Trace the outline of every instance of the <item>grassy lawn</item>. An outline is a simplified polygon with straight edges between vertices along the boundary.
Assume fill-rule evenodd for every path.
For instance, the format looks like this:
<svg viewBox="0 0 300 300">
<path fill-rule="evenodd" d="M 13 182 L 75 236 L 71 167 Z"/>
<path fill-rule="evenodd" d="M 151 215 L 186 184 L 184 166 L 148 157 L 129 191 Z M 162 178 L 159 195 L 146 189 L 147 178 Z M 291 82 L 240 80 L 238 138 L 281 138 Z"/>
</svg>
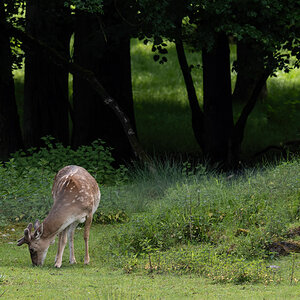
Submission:
<svg viewBox="0 0 300 300">
<path fill-rule="evenodd" d="M 300 163 L 298 159 L 273 166 L 267 166 L 262 170 L 245 170 L 243 174 L 230 176 L 223 174 L 208 173 L 200 167 L 192 172 L 189 165 L 156 164 L 156 172 L 136 168 L 122 184 L 101 185 L 102 199 L 97 214 L 105 214 L 106 225 L 94 223 L 91 230 L 90 245 L 91 265 L 83 265 L 84 250 L 83 229 L 77 228 L 75 238 L 75 253 L 78 264 L 70 266 L 68 262 L 68 251 L 66 247 L 62 268 L 54 269 L 54 259 L 58 243 L 51 246 L 43 267 L 32 267 L 27 246 L 17 247 L 16 242 L 22 235 L 28 221 L 40 215 L 41 203 L 47 215 L 50 187 L 48 183 L 52 181 L 53 173 L 31 166 L 21 171 L 17 167 L 19 163 L 17 158 L 14 163 L 0 168 L 2 180 L 0 184 L 0 208 L 2 225 L 0 229 L 0 297 L 6 299 L 211 299 L 300 299 L 300 253 L 291 253 L 285 256 L 277 256 L 270 244 L 285 241 L 292 242 L 300 248 L 300 235 L 286 235 L 291 229 L 300 228 L 300 182 L 299 177 Z M 129 218 L 119 223 L 107 224 L 113 215 L 115 219 L 121 209 Z M 20 208 L 25 222 L 12 222 L 20 217 Z M 19 210 L 13 209 L 17 205 Z"/>
<path fill-rule="evenodd" d="M 287 232 L 300 226 L 300 160 L 296 158 L 281 162 L 276 165 L 265 164 L 261 169 L 249 169 L 237 174 L 218 174 L 207 170 L 202 165 L 192 167 L 188 162 L 154 162 L 154 170 L 136 166 L 132 169 L 113 170 L 109 164 L 109 153 L 104 154 L 107 159 L 99 160 L 97 144 L 95 150 L 89 147 L 73 152 L 56 145 L 31 156 L 16 155 L 13 160 L 0 167 L 0 298 L 6 299 L 222 299 L 300 299 L 300 257 L 298 252 L 278 257 L 270 245 L 292 240 L 300 249 L 300 236 L 289 237 Z M 141 141 L 148 151 L 156 153 L 175 152 L 191 153 L 200 151 L 191 131 L 190 113 L 183 81 L 176 57 L 174 46 L 169 45 L 168 63 L 160 65 L 152 60 L 151 48 L 132 40 L 133 88 L 138 134 Z M 90 247 L 91 265 L 83 266 L 84 246 L 81 229 L 76 230 L 75 243 L 75 253 L 78 264 L 73 266 L 68 265 L 68 249 L 66 248 L 62 269 L 54 269 L 54 260 L 57 244 L 50 247 L 44 267 L 32 267 L 27 246 L 17 247 L 16 242 L 29 221 L 45 217 L 51 205 L 51 186 L 55 172 L 65 164 L 78 164 L 89 170 L 99 182 L 102 195 L 100 206 L 96 214 L 98 223 L 94 222 L 91 232 Z M 265 102 L 258 104 L 248 122 L 243 149 L 245 155 L 251 155 L 269 145 L 299 139 L 300 125 L 299 97 L 300 93 L 300 70 L 295 70 L 288 74 L 278 73 L 278 77 L 268 80 L 268 97 Z M 22 70 L 15 73 L 19 111 L 22 116 Z M 193 72 L 200 103 L 202 99 L 200 68 L 194 68 Z M 188 53 L 189 64 L 199 65 L 199 53 Z M 241 109 L 241 105 L 234 105 L 235 118 Z M 236 77 L 232 74 L 233 83 Z"/>
<path fill-rule="evenodd" d="M 117 226 L 93 225 L 91 233 L 90 253 L 91 257 L 91 263 L 88 267 L 83 265 L 83 258 L 84 252 L 82 234 L 78 229 L 75 238 L 75 246 L 78 265 L 69 266 L 68 262 L 68 251 L 66 247 L 62 269 L 55 269 L 53 265 L 57 244 L 50 247 L 44 267 L 32 267 L 27 247 L 17 247 L 15 242 L 22 234 L 22 225 L 1 228 L 0 241 L 0 296 L 4 299 L 114 299 L 240 299 L 299 299 L 300 295 L 299 283 L 294 282 L 290 284 L 292 257 L 288 257 L 276 262 L 282 269 L 281 274 L 282 280 L 280 284 L 272 283 L 266 284 L 245 284 L 241 285 L 227 284 L 218 284 L 204 277 L 193 274 L 185 275 L 148 273 L 145 269 L 128 274 L 122 269 L 116 267 L 116 258 L 111 257 L 109 250 L 110 237 L 114 234 Z M 299 255 L 296 262 L 295 278 L 300 278 L 300 259 Z M 1 236 L 5 233 L 10 233 L 9 237 Z M 12 233 L 11 228 L 17 230 Z"/>
</svg>

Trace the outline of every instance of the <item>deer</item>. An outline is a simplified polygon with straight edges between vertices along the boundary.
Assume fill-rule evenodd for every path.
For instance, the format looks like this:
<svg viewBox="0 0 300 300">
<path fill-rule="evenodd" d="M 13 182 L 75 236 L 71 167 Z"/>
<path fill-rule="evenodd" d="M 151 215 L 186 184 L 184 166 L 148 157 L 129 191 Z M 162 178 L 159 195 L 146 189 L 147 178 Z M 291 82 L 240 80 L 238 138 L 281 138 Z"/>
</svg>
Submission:
<svg viewBox="0 0 300 300">
<path fill-rule="evenodd" d="M 58 234 L 58 247 L 55 259 L 55 268 L 61 268 L 63 254 L 68 238 L 70 252 L 69 261 L 71 265 L 76 263 L 74 252 L 74 235 L 77 224 L 85 222 L 84 233 L 85 251 L 84 264 L 89 264 L 90 260 L 88 249 L 89 236 L 93 215 L 98 207 L 100 200 L 101 194 L 97 183 L 93 176 L 86 170 L 80 166 L 70 165 L 59 170 L 54 179 L 52 189 L 53 205 L 48 215 L 41 224 L 37 219 L 34 224 L 30 223 L 24 231 L 24 236 L 18 240 L 17 245 L 20 246 L 24 244 L 28 245 L 32 263 L 35 266 L 42 266 L 46 257 L 49 246 L 55 242 L 55 238 Z M 32 227 L 35 229 L 32 234 Z"/>
</svg>

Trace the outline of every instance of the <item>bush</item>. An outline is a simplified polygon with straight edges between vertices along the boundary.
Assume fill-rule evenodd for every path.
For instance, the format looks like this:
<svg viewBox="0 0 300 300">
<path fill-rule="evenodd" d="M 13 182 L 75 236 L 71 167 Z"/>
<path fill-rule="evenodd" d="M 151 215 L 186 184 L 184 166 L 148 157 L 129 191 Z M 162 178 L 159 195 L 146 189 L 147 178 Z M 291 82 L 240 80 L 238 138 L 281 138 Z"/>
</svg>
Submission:
<svg viewBox="0 0 300 300">
<path fill-rule="evenodd" d="M 111 154 L 111 148 L 105 147 L 105 143 L 100 140 L 94 141 L 91 145 L 85 146 L 80 146 L 76 151 L 69 146 L 64 147 L 61 143 L 54 143 L 54 139 L 49 136 L 42 138 L 45 143 L 45 147 L 43 147 L 38 150 L 36 148 L 32 148 L 26 151 L 19 151 L 12 155 L 15 167 L 19 172 L 21 172 L 29 167 L 32 168 L 41 168 L 49 171 L 55 173 L 66 165 L 78 165 L 88 170 L 96 179 L 96 180 L 102 184 L 113 184 L 120 180 L 124 180 L 126 170 L 123 166 L 117 170 L 112 165 L 114 160 Z"/>
<path fill-rule="evenodd" d="M 68 147 L 63 147 L 61 143 L 52 144 L 52 138 L 48 137 L 44 139 L 46 146 L 37 151 L 34 147 L 25 152 L 20 151 L 12 155 L 12 159 L 4 164 L 0 164 L 0 223 L 4 223 L 7 221 L 32 221 L 37 218 L 42 219 L 48 214 L 53 202 L 51 192 L 54 177 L 58 170 L 67 165 L 75 164 L 86 168 L 96 179 L 101 185 L 118 185 L 127 181 L 127 170 L 123 166 L 118 169 L 114 169 L 112 165 L 113 161 L 109 148 L 105 147 L 104 143 L 100 141 L 96 141 L 89 146 L 81 146 L 76 151 Z M 120 215 L 117 219 L 121 219 L 121 213 Z"/>
</svg>

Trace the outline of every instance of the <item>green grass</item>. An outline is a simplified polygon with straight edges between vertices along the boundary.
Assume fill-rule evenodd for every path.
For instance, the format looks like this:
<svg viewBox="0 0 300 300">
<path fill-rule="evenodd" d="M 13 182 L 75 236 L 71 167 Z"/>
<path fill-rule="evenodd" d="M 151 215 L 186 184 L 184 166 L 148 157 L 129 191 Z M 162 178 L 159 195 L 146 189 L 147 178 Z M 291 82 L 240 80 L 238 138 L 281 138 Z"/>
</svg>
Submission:
<svg viewBox="0 0 300 300">
<path fill-rule="evenodd" d="M 44 267 L 32 267 L 30 261 L 28 247 L 17 247 L 15 241 L 22 233 L 21 227 L 13 227 L 17 231 L 11 232 L 12 225 L 8 228 L 1 228 L 1 233 L 10 231 L 10 237 L 3 238 L 0 234 L 0 272 L 1 276 L 0 283 L 0 294 L 2 299 L 116 299 L 218 299 L 222 298 L 229 299 L 297 299 L 300 295 L 299 284 L 295 282 L 291 285 L 290 280 L 292 260 L 290 256 L 277 263 L 282 269 L 281 274 L 282 280 L 280 284 L 274 283 L 262 284 L 245 284 L 241 285 L 229 284 L 217 284 L 207 278 L 193 274 L 179 275 L 170 273 L 158 274 L 144 271 L 127 274 L 121 269 L 114 267 L 114 258 L 110 256 L 109 244 L 111 235 L 115 234 L 116 226 L 109 226 L 93 225 L 91 233 L 90 248 L 91 262 L 90 266 L 83 266 L 83 260 L 84 250 L 82 232 L 78 231 L 75 236 L 75 247 L 78 264 L 70 266 L 67 261 L 68 253 L 66 248 L 62 269 L 53 268 L 56 248 L 56 244 L 50 247 Z M 295 277 L 299 278 L 300 261 L 298 256 Z"/>
<path fill-rule="evenodd" d="M 146 46 L 140 42 L 132 40 L 132 61 L 133 89 L 135 105 L 135 113 L 139 138 L 148 151 L 156 153 L 173 152 L 200 152 L 199 147 L 194 138 L 191 126 L 191 115 L 184 83 L 178 62 L 174 45 L 169 44 L 168 62 L 162 65 L 153 61 L 153 55 L 150 45 Z M 300 138 L 300 70 L 294 70 L 287 74 L 278 71 L 277 77 L 268 79 L 268 97 L 263 103 L 259 102 L 249 118 L 246 128 L 244 141 L 242 145 L 244 156 L 248 157 L 270 145 L 275 145 Z M 201 68 L 194 68 L 192 73 L 200 104 L 202 104 L 202 75 Z M 188 63 L 196 66 L 201 64 L 201 54 L 187 51 Z M 234 104 L 234 118 L 237 119 L 242 108 L 240 104 Z M 231 45 L 231 61 L 235 60 L 235 47 Z M 232 88 L 237 75 L 232 71 Z"/>
<path fill-rule="evenodd" d="M 191 126 L 191 117 L 184 86 L 184 82 L 176 55 L 175 47 L 170 44 L 168 49 L 169 53 L 168 58 L 168 62 L 162 65 L 154 61 L 150 45 L 146 46 L 142 43 L 133 40 L 131 52 L 132 62 L 132 73 L 133 91 L 135 106 L 135 114 L 139 139 L 149 152 L 162 152 L 166 151 L 179 152 L 187 152 L 198 151 L 199 148 L 194 138 Z M 199 76 L 196 84 L 200 93 L 201 77 Z M 198 54 L 194 54 L 191 61 L 197 63 Z"/>
<path fill-rule="evenodd" d="M 299 254 L 278 257 L 267 248 L 270 243 L 288 239 L 285 232 L 300 225 L 299 211 L 300 207 L 300 163 L 298 158 L 272 165 L 265 165 L 263 169 L 243 170 L 242 174 L 218 174 L 206 171 L 202 165 L 194 168 L 187 162 L 154 161 L 155 171 L 135 166 L 127 174 L 125 169 L 115 171 L 110 169 L 110 160 L 99 160 L 97 149 L 88 148 L 82 152 L 74 153 L 60 147 L 24 158 L 18 156 L 5 167 L 0 166 L 0 214 L 0 298 L 7 299 L 54 299 L 221 299 L 299 299 L 300 259 Z M 43 268 L 32 268 L 27 247 L 17 247 L 15 243 L 21 235 L 26 224 L 11 222 L 20 219 L 34 221 L 35 217 L 43 218 L 49 208 L 51 182 L 58 167 L 75 159 L 79 159 L 78 164 L 85 164 L 99 180 L 102 196 L 96 219 L 107 225 L 92 224 L 90 247 L 91 266 L 83 266 L 84 246 L 81 229 L 77 230 L 75 238 L 77 265 L 69 267 L 66 247 L 62 270 L 53 268 L 56 246 L 51 246 Z M 169 46 L 169 62 L 163 66 L 153 62 L 151 50 L 133 40 L 132 45 L 133 83 L 138 132 L 143 145 L 149 150 L 155 152 L 194 152 L 199 150 L 193 138 L 190 123 L 190 114 L 182 78 L 173 46 Z M 246 131 L 244 150 L 249 156 L 267 145 L 297 138 L 299 133 L 299 70 L 286 75 L 279 73 L 278 78 L 268 80 L 269 96 L 265 103 L 259 103 L 250 119 Z M 201 71 L 195 68 L 193 75 L 197 80 L 197 89 L 201 102 Z M 20 79 L 23 72 L 16 73 L 18 100 L 22 95 Z M 198 64 L 199 53 L 188 53 L 190 63 Z M 118 225 L 117 216 L 121 210 L 126 215 Z M 279 272 L 273 272 L 269 265 L 280 266 Z M 235 115 L 241 107 L 235 106 Z M 100 162 L 96 166 L 93 161 Z"/>
<path fill-rule="evenodd" d="M 117 213 L 122 209 L 128 217 L 120 225 L 104 217 L 104 225 L 94 223 L 91 230 L 90 245 L 91 264 L 84 267 L 83 260 L 84 255 L 83 228 L 78 228 L 75 237 L 75 253 L 78 265 L 68 265 L 68 251 L 66 247 L 62 268 L 58 270 L 53 267 L 57 245 L 51 246 L 43 267 L 32 267 L 27 246 L 17 247 L 16 242 L 22 235 L 27 223 L 8 222 L 15 213 L 14 205 L 22 200 L 24 218 L 33 221 L 36 216 L 43 217 L 47 212 L 40 209 L 42 201 L 49 198 L 50 186 L 43 186 L 44 182 L 50 182 L 53 174 L 41 165 L 41 174 L 31 165 L 33 159 L 20 158 L 14 163 L 21 165 L 20 160 L 29 165 L 21 169 L 13 168 L 11 162 L 5 170 L 1 165 L 1 176 L 6 185 L 0 185 L 0 211 L 5 214 L 0 231 L 0 296 L 5 299 L 27 299 L 33 297 L 39 299 L 163 299 L 267 299 L 297 299 L 300 295 L 300 253 L 295 253 L 282 258 L 269 250 L 268 245 L 273 242 L 294 239 L 297 243 L 300 237 L 290 238 L 286 236 L 287 230 L 300 226 L 300 177 L 300 163 L 298 159 L 267 166 L 262 169 L 244 170 L 243 174 L 218 174 L 206 171 L 202 165 L 193 169 L 189 163 L 155 162 L 155 171 L 139 167 L 134 168 L 119 182 L 109 185 L 101 185 L 102 199 L 96 215 Z M 36 181 L 30 180 L 33 172 L 37 173 Z M 275 265 L 280 268 L 274 272 L 269 265 Z M 44 161 L 48 157 L 43 149 Z M 7 213 L 6 207 L 11 207 L 11 211 Z"/>
<path fill-rule="evenodd" d="M 179 152 L 180 153 L 199 153 L 200 149 L 194 137 L 191 125 L 191 115 L 183 78 L 178 62 L 174 44 L 168 43 L 168 62 L 162 65 L 153 61 L 152 45 L 146 45 L 136 40 L 132 40 L 131 45 L 132 71 L 132 77 L 135 115 L 139 139 L 147 151 L 158 154 Z M 270 145 L 278 145 L 287 141 L 300 139 L 300 70 L 294 70 L 287 74 L 278 71 L 277 77 L 268 79 L 268 98 L 262 103 L 258 103 L 250 117 L 246 127 L 245 136 L 242 146 L 243 156 L 248 157 Z M 187 48 L 186 52 L 189 64 L 196 66 L 192 72 L 193 77 L 199 101 L 202 106 L 202 81 L 201 58 L 200 53 L 191 52 Z M 19 113 L 22 125 L 23 119 L 23 85 L 24 81 L 23 70 L 16 70 L 14 74 L 16 85 L 16 93 Z M 234 116 L 236 120 L 241 110 L 240 104 L 234 104 Z M 236 54 L 235 46 L 231 46 L 231 61 L 235 60 Z M 232 88 L 237 75 L 232 71 Z M 70 88 L 70 95 L 73 93 Z"/>
</svg>

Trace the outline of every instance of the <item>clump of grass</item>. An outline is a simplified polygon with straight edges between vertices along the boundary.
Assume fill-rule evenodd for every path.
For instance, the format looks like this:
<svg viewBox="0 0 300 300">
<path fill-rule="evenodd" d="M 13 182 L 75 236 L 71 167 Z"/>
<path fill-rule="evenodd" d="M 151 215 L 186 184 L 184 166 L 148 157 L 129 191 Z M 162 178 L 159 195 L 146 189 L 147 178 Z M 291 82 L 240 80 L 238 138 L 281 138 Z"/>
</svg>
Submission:
<svg viewBox="0 0 300 300">
<path fill-rule="evenodd" d="M 209 278 L 215 283 L 232 283 L 236 284 L 255 283 L 263 283 L 266 285 L 272 283 L 279 283 L 283 281 L 282 273 L 279 266 L 271 266 L 267 261 L 262 259 L 252 260 L 248 260 L 244 258 L 238 258 L 232 255 L 224 253 L 218 253 L 214 247 L 208 244 L 200 246 L 187 246 L 175 247 L 163 252 L 157 250 L 150 252 L 144 254 L 142 259 L 138 259 L 136 255 L 130 255 L 125 257 L 123 263 L 123 270 L 127 273 L 142 271 L 146 271 L 151 274 L 176 274 L 180 275 L 195 274 Z"/>
<path fill-rule="evenodd" d="M 146 214 L 132 216 L 130 224 L 115 238 L 121 253 L 143 254 L 146 249 L 157 249 L 164 251 L 177 245 L 200 244 L 211 244 L 215 246 L 220 254 L 228 253 L 240 258 L 254 259 L 259 258 L 264 258 L 271 255 L 267 247 L 271 242 L 284 236 L 288 226 L 292 223 L 299 222 L 300 201 L 299 192 L 299 173 L 300 165 L 298 160 L 283 162 L 277 166 L 269 167 L 264 171 L 249 170 L 242 176 L 235 178 L 201 172 L 197 173 L 183 174 L 181 169 L 178 175 L 178 180 L 174 180 L 164 191 L 160 191 L 161 196 L 148 203 Z M 147 183 L 152 187 L 156 186 L 150 182 Z"/>
<path fill-rule="evenodd" d="M 0 284 L 3 284 L 5 280 L 5 276 L 1 274 L 0 275 Z"/>
</svg>

